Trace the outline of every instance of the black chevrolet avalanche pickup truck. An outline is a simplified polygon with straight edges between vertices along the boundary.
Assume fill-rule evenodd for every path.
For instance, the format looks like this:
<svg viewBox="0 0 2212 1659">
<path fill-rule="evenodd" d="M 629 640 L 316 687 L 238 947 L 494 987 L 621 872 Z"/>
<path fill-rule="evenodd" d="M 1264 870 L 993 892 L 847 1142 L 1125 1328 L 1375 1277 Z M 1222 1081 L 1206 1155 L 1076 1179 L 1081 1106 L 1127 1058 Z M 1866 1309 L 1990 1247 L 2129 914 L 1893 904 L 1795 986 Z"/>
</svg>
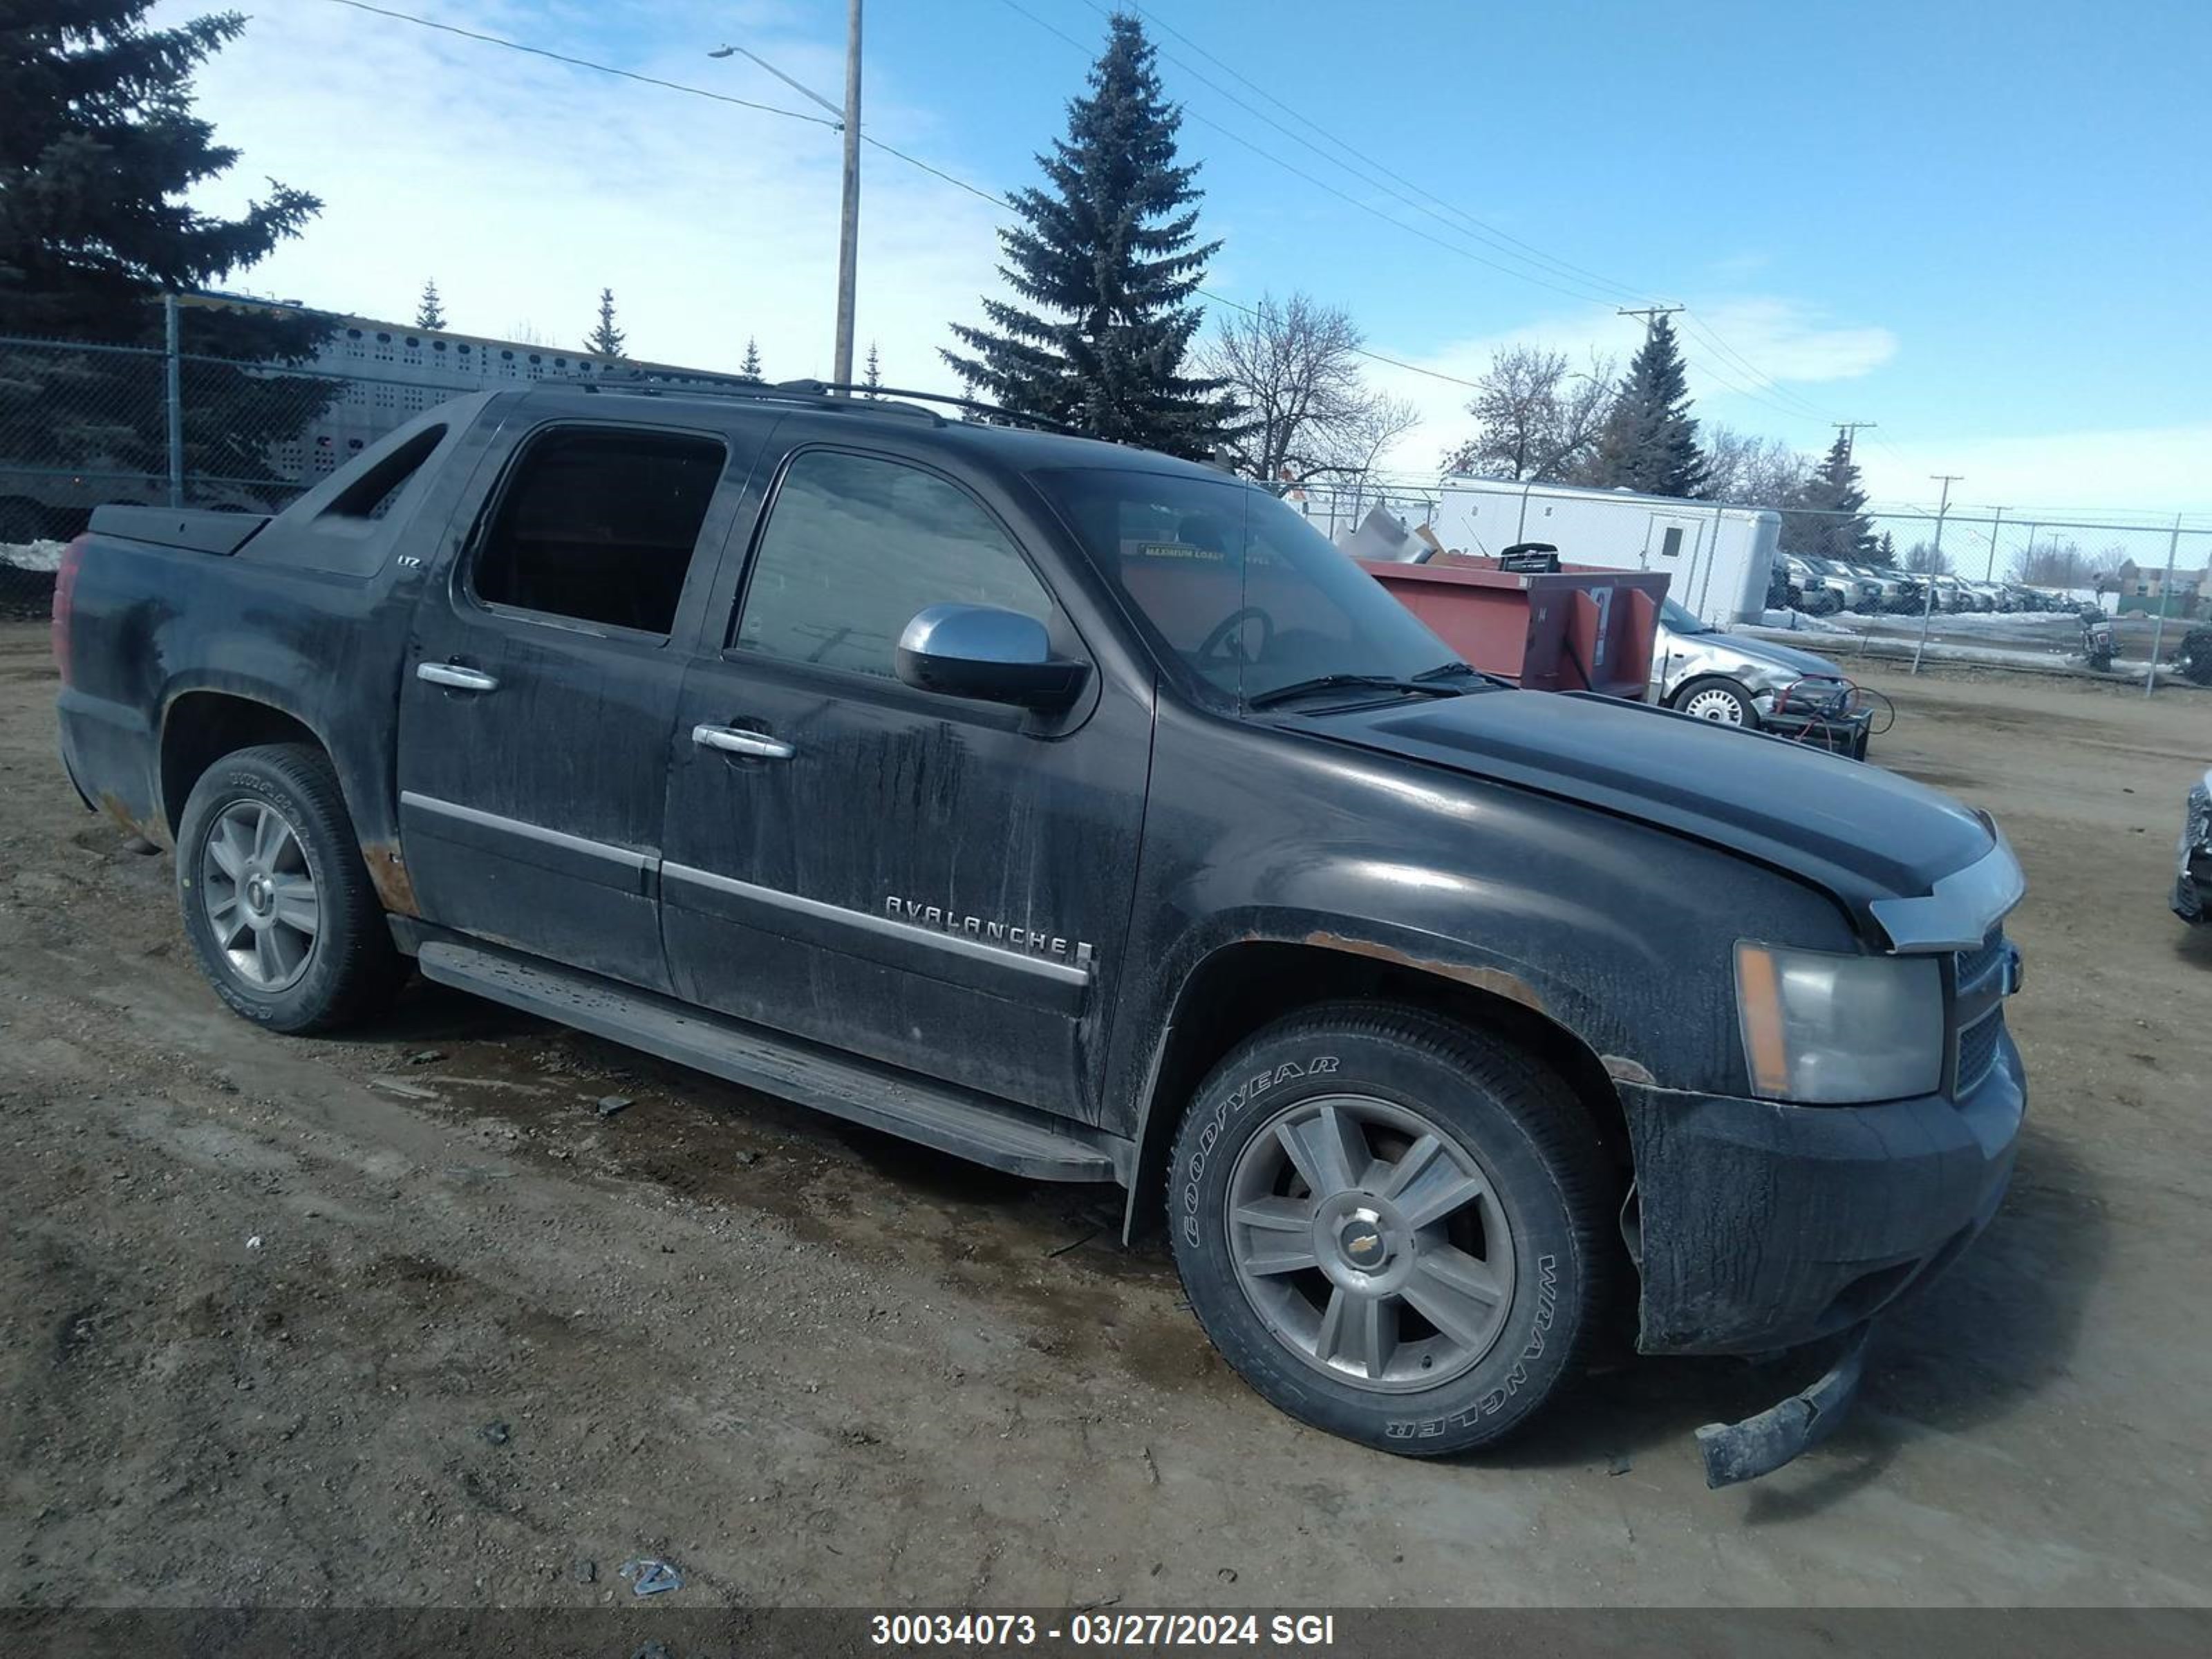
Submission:
<svg viewBox="0 0 2212 1659">
<path fill-rule="evenodd" d="M 278 1032 L 317 1032 L 373 1016 L 412 972 L 874 1127 L 1035 1179 L 1121 1183 L 1133 1232 L 1164 1222 L 1194 1313 L 1233 1367 L 1285 1413 L 1373 1446 L 1424 1455 L 1480 1446 L 1522 1425 L 1586 1363 L 1608 1326 L 1652 1354 L 1760 1353 L 1816 1344 L 1827 1374 L 1757 1419 L 1700 1431 L 1713 1481 L 1762 1473 L 1818 1438 L 1852 1389 L 1869 1322 L 1968 1246 L 2005 1191 L 2024 1106 L 2023 1073 L 2001 1012 L 2020 970 L 2001 924 L 2024 890 L 2015 859 L 1988 817 L 1879 769 L 1639 704 L 1505 690 L 1469 668 L 1280 499 L 1213 470 L 1130 448 L 792 386 L 719 395 L 550 386 L 465 396 L 406 425 L 275 516 L 104 507 L 64 560 L 54 605 L 62 757 L 82 798 L 174 854 L 184 927 L 215 991 L 240 1014 Z"/>
</svg>

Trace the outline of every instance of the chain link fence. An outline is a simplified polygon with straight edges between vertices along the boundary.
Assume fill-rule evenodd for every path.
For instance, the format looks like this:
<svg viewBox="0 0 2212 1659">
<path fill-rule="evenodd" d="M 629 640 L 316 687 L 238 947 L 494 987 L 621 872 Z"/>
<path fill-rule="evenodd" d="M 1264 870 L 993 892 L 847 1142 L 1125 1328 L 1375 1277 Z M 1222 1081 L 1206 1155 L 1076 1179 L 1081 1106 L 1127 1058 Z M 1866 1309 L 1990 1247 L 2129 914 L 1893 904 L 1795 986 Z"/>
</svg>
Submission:
<svg viewBox="0 0 2212 1659">
<path fill-rule="evenodd" d="M 16 613 L 46 608 L 62 545 L 82 530 L 94 507 L 104 503 L 177 506 L 258 514 L 276 511 L 386 431 L 438 401 L 475 387 L 468 379 L 401 380 L 133 346 L 0 337 L 0 607 Z"/>
</svg>

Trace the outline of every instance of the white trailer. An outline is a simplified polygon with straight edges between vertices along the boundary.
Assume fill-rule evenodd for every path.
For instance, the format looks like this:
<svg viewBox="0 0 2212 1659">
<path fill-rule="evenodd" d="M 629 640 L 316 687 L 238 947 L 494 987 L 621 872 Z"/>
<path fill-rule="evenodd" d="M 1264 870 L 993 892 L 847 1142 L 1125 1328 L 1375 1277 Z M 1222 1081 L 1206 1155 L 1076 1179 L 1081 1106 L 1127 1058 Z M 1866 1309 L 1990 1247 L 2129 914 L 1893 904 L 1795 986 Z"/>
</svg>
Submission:
<svg viewBox="0 0 2212 1659">
<path fill-rule="evenodd" d="M 1781 516 L 1773 510 L 1547 483 L 1507 482 L 1449 475 L 1440 483 L 1431 526 L 1437 539 L 1449 550 L 1493 555 L 1519 542 L 1552 543 L 1563 562 L 1620 569 L 1662 570 L 1670 574 L 1668 596 L 1716 627 L 1759 619 L 1764 611 L 1778 541 Z"/>
</svg>

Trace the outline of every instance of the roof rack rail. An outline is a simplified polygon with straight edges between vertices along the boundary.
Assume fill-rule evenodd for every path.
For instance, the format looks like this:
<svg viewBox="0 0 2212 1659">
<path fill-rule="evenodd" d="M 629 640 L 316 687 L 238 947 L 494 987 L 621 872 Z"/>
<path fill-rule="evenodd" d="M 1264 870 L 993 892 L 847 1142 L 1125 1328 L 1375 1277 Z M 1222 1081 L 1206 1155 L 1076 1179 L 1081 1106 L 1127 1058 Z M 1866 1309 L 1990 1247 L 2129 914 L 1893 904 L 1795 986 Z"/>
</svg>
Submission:
<svg viewBox="0 0 2212 1659">
<path fill-rule="evenodd" d="M 916 404 L 935 404 L 959 409 L 993 422 L 1078 437 L 1094 436 L 1078 428 L 1044 417 L 1023 414 L 974 399 L 909 389 L 808 380 L 768 383 L 708 376 L 702 384 L 673 380 L 643 368 L 580 377 L 546 377 L 537 384 L 574 385 L 588 392 L 627 392 L 644 394 L 743 398 L 791 404 L 840 412 L 878 412 L 922 417 L 943 425 L 943 418 Z"/>
<path fill-rule="evenodd" d="M 954 407 L 986 417 L 988 421 L 1078 437 L 1094 437 L 1079 428 L 1044 417 L 1024 414 L 973 399 L 908 389 L 811 380 L 782 382 L 781 386 L 825 394 L 844 394 L 836 398 L 841 404 L 875 398 L 902 398 Z"/>
<path fill-rule="evenodd" d="M 703 377 L 700 382 L 675 379 L 641 369 L 581 377 L 544 377 L 537 384 L 575 386 L 589 393 L 610 392 L 638 395 L 740 399 L 793 405 L 838 412 L 879 412 L 944 423 L 933 412 L 911 404 L 826 395 L 817 381 L 796 381 L 775 384 L 749 381 L 732 377 Z"/>
</svg>

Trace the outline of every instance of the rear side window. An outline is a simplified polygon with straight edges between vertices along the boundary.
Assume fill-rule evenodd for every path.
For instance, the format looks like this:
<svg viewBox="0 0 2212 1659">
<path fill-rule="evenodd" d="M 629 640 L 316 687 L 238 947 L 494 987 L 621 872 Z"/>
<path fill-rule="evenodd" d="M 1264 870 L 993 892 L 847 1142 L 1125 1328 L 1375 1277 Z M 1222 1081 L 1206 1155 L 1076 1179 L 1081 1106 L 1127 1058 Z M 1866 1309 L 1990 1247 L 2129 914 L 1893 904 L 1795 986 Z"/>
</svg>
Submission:
<svg viewBox="0 0 2212 1659">
<path fill-rule="evenodd" d="M 526 450 L 475 559 L 471 582 L 477 599 L 489 605 L 665 635 L 668 635 L 726 454 L 720 444 L 707 439 L 649 433 L 563 428 L 538 438 Z"/>
<path fill-rule="evenodd" d="M 737 647 L 778 658 L 891 678 L 896 641 L 915 613 L 937 603 L 958 602 L 1012 609 L 1049 623 L 1054 611 L 1045 590 L 1011 539 L 976 501 L 954 484 L 910 465 L 836 452 L 817 451 L 799 454 L 787 471 L 758 545 L 735 641 Z"/>
</svg>

